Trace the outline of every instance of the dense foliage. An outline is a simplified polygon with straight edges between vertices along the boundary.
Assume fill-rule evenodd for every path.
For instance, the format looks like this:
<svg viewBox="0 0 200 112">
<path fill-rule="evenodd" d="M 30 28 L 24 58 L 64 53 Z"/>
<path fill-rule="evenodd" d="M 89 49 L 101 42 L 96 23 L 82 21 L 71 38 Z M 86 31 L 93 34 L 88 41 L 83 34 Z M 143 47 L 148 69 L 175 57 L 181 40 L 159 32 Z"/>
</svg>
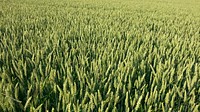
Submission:
<svg viewBox="0 0 200 112">
<path fill-rule="evenodd" d="M 164 111 L 168 112 L 173 111 L 197 112 L 200 108 L 200 6 L 200 2 L 197 0 L 186 1 L 174 0 L 114 0 L 109 1 L 103 0 L 36 0 L 0 0 L 0 111 L 67 111 L 83 111 L 87 112 L 92 111 L 113 112 L 118 111 L 123 112 L 134 111 Z"/>
</svg>

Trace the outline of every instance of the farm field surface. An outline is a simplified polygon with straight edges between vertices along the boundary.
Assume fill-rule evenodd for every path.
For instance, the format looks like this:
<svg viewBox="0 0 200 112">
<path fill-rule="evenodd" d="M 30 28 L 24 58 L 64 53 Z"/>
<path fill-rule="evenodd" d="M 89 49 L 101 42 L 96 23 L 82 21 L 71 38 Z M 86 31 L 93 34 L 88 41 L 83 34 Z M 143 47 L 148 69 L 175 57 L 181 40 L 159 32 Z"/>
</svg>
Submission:
<svg viewBox="0 0 200 112">
<path fill-rule="evenodd" d="M 144 112 L 196 112 L 200 111 L 200 0 L 0 0 L 0 112 L 42 112 L 46 111 L 59 112 Z"/>
</svg>

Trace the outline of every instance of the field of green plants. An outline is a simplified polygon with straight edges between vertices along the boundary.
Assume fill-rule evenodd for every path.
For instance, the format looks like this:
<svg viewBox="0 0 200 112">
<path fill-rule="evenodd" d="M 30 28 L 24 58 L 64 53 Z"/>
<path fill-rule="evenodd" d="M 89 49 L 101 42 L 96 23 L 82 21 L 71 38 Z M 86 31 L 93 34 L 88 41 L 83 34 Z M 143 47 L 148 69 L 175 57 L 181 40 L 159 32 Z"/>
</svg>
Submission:
<svg viewBox="0 0 200 112">
<path fill-rule="evenodd" d="M 48 112 L 128 112 L 151 112 L 196 112 L 200 111 L 200 0 L 0 0 L 0 112 Z"/>
</svg>

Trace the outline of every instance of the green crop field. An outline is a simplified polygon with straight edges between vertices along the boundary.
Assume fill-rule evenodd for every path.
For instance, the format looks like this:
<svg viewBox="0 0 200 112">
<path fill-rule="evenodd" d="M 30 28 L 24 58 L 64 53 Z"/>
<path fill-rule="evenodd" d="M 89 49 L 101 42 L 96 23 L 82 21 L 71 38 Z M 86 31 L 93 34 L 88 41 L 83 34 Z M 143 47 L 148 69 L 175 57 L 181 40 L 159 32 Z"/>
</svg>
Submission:
<svg viewBox="0 0 200 112">
<path fill-rule="evenodd" d="M 200 0 L 0 0 L 0 112 L 86 112 L 179 112 L 196 112 L 200 111 Z"/>
</svg>

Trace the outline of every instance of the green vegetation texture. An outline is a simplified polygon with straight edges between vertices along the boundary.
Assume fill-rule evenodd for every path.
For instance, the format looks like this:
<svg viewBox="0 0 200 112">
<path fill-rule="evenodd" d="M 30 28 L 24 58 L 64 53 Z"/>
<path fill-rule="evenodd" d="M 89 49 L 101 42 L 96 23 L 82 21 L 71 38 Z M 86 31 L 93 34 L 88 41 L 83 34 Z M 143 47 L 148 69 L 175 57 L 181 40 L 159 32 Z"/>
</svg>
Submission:
<svg viewBox="0 0 200 112">
<path fill-rule="evenodd" d="M 162 111 L 165 112 L 198 112 L 200 109 L 200 0 L 0 0 L 0 112 L 9 112 L 14 111 L 18 112 L 27 111 L 36 112 L 53 111 L 57 112 L 61 111 L 66 112 L 120 112 L 145 112 L 149 111 L 158 112 Z"/>
</svg>

